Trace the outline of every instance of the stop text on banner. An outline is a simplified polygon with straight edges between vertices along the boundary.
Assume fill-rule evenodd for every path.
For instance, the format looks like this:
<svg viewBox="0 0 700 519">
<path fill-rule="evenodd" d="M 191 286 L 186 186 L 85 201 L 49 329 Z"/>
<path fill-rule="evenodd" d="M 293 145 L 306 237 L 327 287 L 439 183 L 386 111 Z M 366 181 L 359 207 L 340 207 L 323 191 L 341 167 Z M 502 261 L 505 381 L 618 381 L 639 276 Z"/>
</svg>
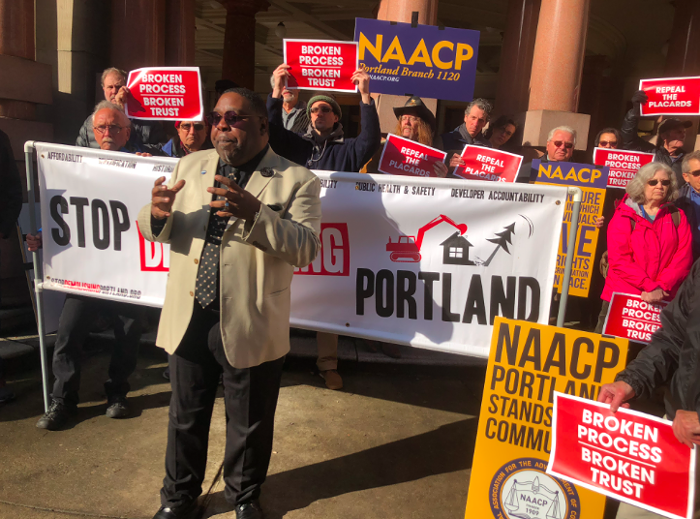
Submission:
<svg viewBox="0 0 700 519">
<path fill-rule="evenodd" d="M 378 168 L 380 172 L 388 174 L 407 175 L 425 177 L 437 177 L 434 168 L 435 163 L 444 161 L 447 153 L 400 136 L 389 134 L 382 152 Z"/>
<path fill-rule="evenodd" d="M 588 297 L 598 239 L 599 230 L 595 225 L 596 218 L 602 215 L 608 179 L 609 168 L 583 164 L 562 162 L 543 162 L 536 160 L 531 163 L 536 173 L 536 184 L 575 186 L 583 189 L 583 198 L 580 209 L 569 293 L 575 296 Z M 569 196 L 566 204 L 555 277 L 555 284 L 560 294 L 566 260 L 569 232 L 573 211 L 573 198 Z"/>
<path fill-rule="evenodd" d="M 344 42 L 329 40 L 312 40 L 284 39 L 284 60 L 288 67 L 287 88 L 292 89 L 315 90 L 327 90 L 353 93 L 357 91 L 357 87 L 350 78 L 358 67 L 358 47 L 356 42 Z"/>
<path fill-rule="evenodd" d="M 608 167 L 609 171 L 607 187 L 624 189 L 633 178 L 641 167 L 653 161 L 654 157 L 654 153 L 639 152 L 596 147 L 594 150 L 593 159 L 595 165 Z"/>
<path fill-rule="evenodd" d="M 641 116 L 666 115 L 680 115 L 685 116 L 700 115 L 700 77 L 677 77 L 671 78 L 641 79 L 639 88 L 647 94 L 648 98 L 647 103 L 641 105 Z"/>
<path fill-rule="evenodd" d="M 440 100 L 470 101 L 473 97 L 480 32 L 471 30 L 427 25 L 416 25 L 356 17 L 355 40 L 359 45 L 359 65 L 371 76 L 373 92 L 394 95 L 413 95 L 434 99 L 439 91 Z"/>
<path fill-rule="evenodd" d="M 673 519 L 689 519 L 693 517 L 694 494 L 695 452 L 675 438 L 671 422 L 654 416 L 623 408 L 612 414 L 609 405 L 555 392 L 553 436 L 552 451 L 547 473 L 602 494 Z"/>
<path fill-rule="evenodd" d="M 498 318 L 494 325 L 470 477 L 465 518 L 548 517 L 602 519 L 605 503 L 603 496 L 546 474 L 547 464 L 552 446 L 552 427 L 554 395 L 556 391 L 588 398 L 596 398 L 602 385 L 613 381 L 616 374 L 623 369 L 627 358 L 628 341 L 564 328 Z"/>
<path fill-rule="evenodd" d="M 133 70 L 129 73 L 127 84 L 129 91 L 129 97 L 125 107 L 126 115 L 131 118 L 149 120 L 202 120 L 204 113 L 200 72 L 199 67 L 154 67 Z"/>
<path fill-rule="evenodd" d="M 522 156 L 498 150 L 472 145 L 466 145 L 461 155 L 466 165 L 455 168 L 454 175 L 471 180 L 479 180 L 505 182 L 513 183 L 516 180 L 523 158 Z"/>
</svg>

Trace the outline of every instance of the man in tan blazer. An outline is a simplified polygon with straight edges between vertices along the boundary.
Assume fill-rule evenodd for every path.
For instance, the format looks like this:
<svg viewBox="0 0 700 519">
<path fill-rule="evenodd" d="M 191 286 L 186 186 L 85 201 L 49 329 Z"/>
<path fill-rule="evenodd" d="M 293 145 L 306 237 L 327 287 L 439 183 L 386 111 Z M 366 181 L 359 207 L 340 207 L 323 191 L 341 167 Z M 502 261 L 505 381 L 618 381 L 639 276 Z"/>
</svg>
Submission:
<svg viewBox="0 0 700 519">
<path fill-rule="evenodd" d="M 227 421 L 224 465 L 225 497 L 235 507 L 237 519 L 260 519 L 262 515 L 258 499 L 268 469 L 272 445 L 274 418 L 284 358 L 289 349 L 290 286 L 294 268 L 308 265 L 318 253 L 321 213 L 320 182 L 310 171 L 276 155 L 268 146 L 268 121 L 264 102 L 248 89 L 231 89 L 222 96 L 208 118 L 215 150 L 196 152 L 181 159 L 166 187 L 163 177 L 157 180 L 152 192 L 152 203 L 140 210 L 138 226 L 146 239 L 170 244 L 170 273 L 156 344 L 169 351 L 172 389 L 164 485 L 161 491 L 162 506 L 153 519 L 180 519 L 192 510 L 204 479 L 210 421 L 220 372 L 223 376 Z"/>
</svg>

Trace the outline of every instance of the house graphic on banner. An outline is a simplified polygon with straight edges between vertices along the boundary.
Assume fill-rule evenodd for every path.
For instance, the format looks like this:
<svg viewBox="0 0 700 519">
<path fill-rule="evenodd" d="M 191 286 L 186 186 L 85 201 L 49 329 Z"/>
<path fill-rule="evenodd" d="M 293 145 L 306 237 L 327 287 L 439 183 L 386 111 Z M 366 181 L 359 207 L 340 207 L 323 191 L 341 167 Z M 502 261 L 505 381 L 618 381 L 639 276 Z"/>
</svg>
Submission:
<svg viewBox="0 0 700 519">
<path fill-rule="evenodd" d="M 475 262 L 469 259 L 469 250 L 473 245 L 458 231 L 440 244 L 443 248 L 443 264 L 470 265 L 475 265 Z"/>
</svg>

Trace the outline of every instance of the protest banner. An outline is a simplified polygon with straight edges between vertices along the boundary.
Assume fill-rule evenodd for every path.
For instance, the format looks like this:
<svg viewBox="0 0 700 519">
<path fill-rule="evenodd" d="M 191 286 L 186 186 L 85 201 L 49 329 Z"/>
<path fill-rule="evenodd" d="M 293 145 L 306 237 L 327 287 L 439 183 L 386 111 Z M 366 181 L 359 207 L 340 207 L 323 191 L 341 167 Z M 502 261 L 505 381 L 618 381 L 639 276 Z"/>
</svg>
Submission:
<svg viewBox="0 0 700 519">
<path fill-rule="evenodd" d="M 609 405 L 555 392 L 551 457 L 546 473 L 602 494 L 673 519 L 689 519 L 693 518 L 695 464 L 697 459 L 693 450 L 676 439 L 670 421 L 636 411 L 622 408 L 612 414 Z"/>
<path fill-rule="evenodd" d="M 291 89 L 314 90 L 327 90 L 353 93 L 357 91 L 357 87 L 350 78 L 358 67 L 358 50 L 356 42 L 344 42 L 329 40 L 314 40 L 284 39 L 284 62 L 291 67 L 286 71 L 291 75 L 287 79 L 287 88 Z"/>
<path fill-rule="evenodd" d="M 388 174 L 404 175 L 426 177 L 437 177 L 433 165 L 437 162 L 443 162 L 447 154 L 439 150 L 393 134 L 389 134 L 382 152 L 378 168 L 380 172 Z"/>
<path fill-rule="evenodd" d="M 654 153 L 647 153 L 594 147 L 593 161 L 595 165 L 608 167 L 609 171 L 607 187 L 624 189 L 640 168 L 654 160 Z"/>
<path fill-rule="evenodd" d="M 466 145 L 460 157 L 465 161 L 465 166 L 460 166 L 454 169 L 454 175 L 471 180 L 479 180 L 505 182 L 515 182 L 523 159 L 522 156 L 494 149 L 471 145 Z"/>
<path fill-rule="evenodd" d="M 650 304 L 642 300 L 641 296 L 621 293 L 613 293 L 603 329 L 603 334 L 626 338 L 633 341 L 644 343 L 650 342 L 652 334 L 661 327 L 660 315 L 662 310 L 668 303 Z"/>
<path fill-rule="evenodd" d="M 126 115 L 131 118 L 149 120 L 187 120 L 202 121 L 204 113 L 201 85 L 200 71 L 198 67 L 153 67 L 133 70 L 129 73 L 127 84 L 130 95 L 125 107 Z"/>
<path fill-rule="evenodd" d="M 583 191 L 583 200 L 581 204 L 571 277 L 569 295 L 587 297 L 589 292 L 599 231 L 595 226 L 595 219 L 602 214 L 608 179 L 609 168 L 605 166 L 599 167 L 582 164 L 562 162 L 542 162 L 536 159 L 532 164 L 532 168 L 537 171 L 536 184 L 560 185 L 580 187 Z M 566 210 L 563 223 L 554 285 L 560 294 L 567 252 L 567 243 L 573 208 L 572 196 L 568 196 L 566 206 Z"/>
<path fill-rule="evenodd" d="M 473 30 L 437 27 L 432 25 L 416 25 L 356 17 L 354 40 L 359 44 L 359 65 L 369 73 L 372 83 L 372 92 L 395 95 L 413 95 L 429 98 L 438 97 L 443 100 L 470 101 L 473 97 L 480 33 Z"/>
<path fill-rule="evenodd" d="M 645 79 L 640 81 L 639 89 L 644 91 L 648 97 L 648 102 L 641 105 L 641 116 L 666 115 L 700 115 L 700 77 L 677 77 L 671 78 Z"/>
<path fill-rule="evenodd" d="M 478 426 L 467 499 L 466 518 L 485 518 L 508 519 L 522 518 L 599 519 L 603 517 L 605 498 L 599 494 L 547 475 L 546 470 L 552 443 L 553 396 L 556 391 L 588 398 L 596 398 L 602 384 L 612 382 L 616 374 L 625 367 L 629 341 L 563 328 L 499 318 L 495 321 Z"/>
<path fill-rule="evenodd" d="M 313 264 L 298 270 L 292 286 L 291 319 L 294 326 L 482 357 L 487 357 L 493 321 L 499 314 L 542 323 L 548 320 L 560 222 L 563 216 L 566 191 L 560 187 L 509 184 L 402 176 L 320 172 L 322 207 L 321 249 Z M 85 294 L 108 299 L 160 306 L 164 297 L 168 266 L 168 247 L 143 240 L 137 232 L 136 213 L 150 201 L 153 180 L 173 170 L 174 159 L 150 158 L 115 152 L 37 143 L 44 244 L 44 288 Z M 178 196 L 187 196 L 187 185 Z M 192 183 L 190 189 L 204 189 Z"/>
</svg>

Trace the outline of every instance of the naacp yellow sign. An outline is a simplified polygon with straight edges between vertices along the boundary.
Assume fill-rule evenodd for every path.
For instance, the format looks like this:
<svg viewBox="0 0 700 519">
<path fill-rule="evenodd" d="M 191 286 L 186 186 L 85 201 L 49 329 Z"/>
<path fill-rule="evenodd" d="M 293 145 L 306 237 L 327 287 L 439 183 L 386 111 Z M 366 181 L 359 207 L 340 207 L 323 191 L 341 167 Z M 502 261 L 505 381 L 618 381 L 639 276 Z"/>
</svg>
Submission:
<svg viewBox="0 0 700 519">
<path fill-rule="evenodd" d="M 603 383 L 613 382 L 615 376 L 626 364 L 628 342 L 624 339 L 603 337 L 599 335 L 499 317 L 495 320 L 468 492 L 466 519 L 520 519 L 526 517 L 548 519 L 598 519 L 603 517 L 605 496 L 545 474 L 551 447 L 551 436 L 553 393 L 557 391 L 595 400 Z"/>
<path fill-rule="evenodd" d="M 595 225 L 596 218 L 602 215 L 606 191 L 609 168 L 574 163 L 533 161 L 532 167 L 537 173 L 535 182 L 539 184 L 564 185 L 582 188 L 583 194 L 576 238 L 570 283 L 570 295 L 588 297 L 599 234 L 599 230 Z M 568 195 L 566 204 L 556 268 L 554 284 L 560 294 L 568 249 L 568 238 L 573 212 L 573 198 Z"/>
<path fill-rule="evenodd" d="M 463 101 L 471 101 L 473 93 L 480 32 L 465 29 L 441 28 L 435 26 L 410 24 L 358 18 L 356 22 L 355 39 L 358 43 L 359 65 L 370 74 L 373 92 L 397 95 L 407 95 Z"/>
</svg>

